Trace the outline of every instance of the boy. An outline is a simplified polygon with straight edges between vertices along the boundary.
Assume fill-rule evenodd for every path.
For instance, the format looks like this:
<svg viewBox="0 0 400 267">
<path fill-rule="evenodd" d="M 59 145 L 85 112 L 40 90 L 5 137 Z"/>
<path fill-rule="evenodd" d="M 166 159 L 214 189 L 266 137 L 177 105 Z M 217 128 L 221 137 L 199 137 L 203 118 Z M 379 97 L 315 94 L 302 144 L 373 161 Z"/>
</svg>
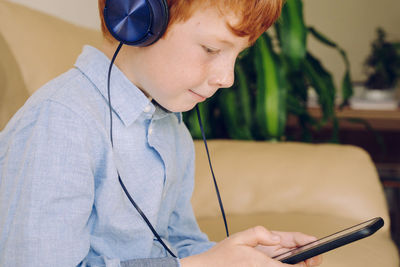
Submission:
<svg viewBox="0 0 400 267">
<path fill-rule="evenodd" d="M 149 47 L 123 47 L 113 69 L 111 82 L 114 146 L 110 142 L 110 127 L 107 90 L 107 73 L 111 58 L 118 44 L 108 33 L 103 23 L 105 42 L 101 51 L 91 47 L 85 47 L 74 68 L 52 81 L 36 92 L 13 118 L 0 135 L 0 266 L 264 266 L 285 266 L 269 257 L 278 251 L 304 244 L 314 239 L 298 233 L 270 232 L 260 226 L 234 235 L 215 245 L 198 229 L 190 204 L 190 199 L 193 186 L 194 154 L 192 140 L 182 121 L 180 112 L 188 110 L 215 93 L 217 89 L 232 86 L 234 65 L 237 55 L 271 25 L 278 15 L 282 4 L 281 0 L 218 1 L 214 0 L 169 0 L 168 4 L 170 12 L 169 25 L 164 37 Z M 161 237 L 179 259 L 171 257 L 155 238 L 137 211 L 130 203 L 119 184 L 117 169 L 128 190 Z M 320 257 L 308 261 L 308 266 L 318 266 Z M 104 7 L 104 0 L 99 0 L 101 17 Z"/>
</svg>

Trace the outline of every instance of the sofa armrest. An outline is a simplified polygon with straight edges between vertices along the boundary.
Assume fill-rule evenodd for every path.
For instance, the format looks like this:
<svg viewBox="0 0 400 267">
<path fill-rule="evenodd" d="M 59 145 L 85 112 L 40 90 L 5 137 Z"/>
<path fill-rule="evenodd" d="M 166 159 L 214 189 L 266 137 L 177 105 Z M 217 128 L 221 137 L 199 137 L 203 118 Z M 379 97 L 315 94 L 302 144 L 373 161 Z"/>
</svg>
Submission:
<svg viewBox="0 0 400 267">
<path fill-rule="evenodd" d="M 209 147 L 226 212 L 230 214 L 252 214 L 269 212 L 332 215 L 353 219 L 359 221 L 378 216 L 383 217 L 385 221 L 390 222 L 383 190 L 374 165 L 369 156 L 364 150 L 353 146 L 326 144 L 280 143 L 217 140 L 209 142 Z M 213 186 L 204 147 L 201 141 L 195 141 L 196 155 L 196 182 L 192 202 L 197 217 L 215 217 L 220 213 Z"/>
</svg>

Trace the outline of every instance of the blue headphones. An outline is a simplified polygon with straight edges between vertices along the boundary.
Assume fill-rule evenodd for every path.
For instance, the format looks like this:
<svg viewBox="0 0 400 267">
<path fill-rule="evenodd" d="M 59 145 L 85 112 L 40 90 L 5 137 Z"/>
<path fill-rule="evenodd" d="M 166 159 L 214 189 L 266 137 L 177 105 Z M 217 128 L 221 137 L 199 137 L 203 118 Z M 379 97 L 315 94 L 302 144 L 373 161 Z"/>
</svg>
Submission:
<svg viewBox="0 0 400 267">
<path fill-rule="evenodd" d="M 164 33 L 168 24 L 168 6 L 165 0 L 106 0 L 104 11 L 104 19 L 107 27 L 112 36 L 120 42 L 124 44 L 136 46 L 149 46 L 158 40 Z"/>
</svg>

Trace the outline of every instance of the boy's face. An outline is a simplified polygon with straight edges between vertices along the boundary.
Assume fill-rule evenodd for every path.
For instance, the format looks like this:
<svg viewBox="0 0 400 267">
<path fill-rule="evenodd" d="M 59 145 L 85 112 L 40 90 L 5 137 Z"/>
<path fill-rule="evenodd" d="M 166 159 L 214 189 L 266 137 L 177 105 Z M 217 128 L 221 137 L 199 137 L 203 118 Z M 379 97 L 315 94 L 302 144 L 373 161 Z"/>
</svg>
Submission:
<svg viewBox="0 0 400 267">
<path fill-rule="evenodd" d="M 236 19 L 233 15 L 222 17 L 218 11 L 213 9 L 206 9 L 195 12 L 186 22 L 173 24 L 168 30 L 168 34 L 151 46 L 142 48 L 126 47 L 123 57 L 124 64 L 122 69 L 131 81 L 148 95 L 157 101 L 163 107 L 173 112 L 180 112 L 190 110 L 198 103 L 212 96 L 218 89 L 232 86 L 234 79 L 234 64 L 239 53 L 248 46 L 248 38 L 235 36 L 229 29 L 226 22 L 235 25 Z"/>
</svg>

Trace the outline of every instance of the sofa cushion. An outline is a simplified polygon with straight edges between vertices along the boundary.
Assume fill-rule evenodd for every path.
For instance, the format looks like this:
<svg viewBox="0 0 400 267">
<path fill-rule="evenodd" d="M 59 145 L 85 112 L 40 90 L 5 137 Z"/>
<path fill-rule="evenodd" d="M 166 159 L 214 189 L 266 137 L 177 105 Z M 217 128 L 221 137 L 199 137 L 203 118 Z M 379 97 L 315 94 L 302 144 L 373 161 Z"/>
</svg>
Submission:
<svg viewBox="0 0 400 267">
<path fill-rule="evenodd" d="M 332 216 L 330 215 L 315 215 L 296 213 L 272 213 L 265 213 L 245 215 L 229 215 L 227 218 L 231 234 L 257 225 L 261 225 L 271 230 L 303 232 L 320 238 L 341 230 L 361 222 L 353 219 Z M 381 229 L 373 235 L 364 239 L 345 246 L 341 248 L 328 252 L 324 254 L 324 261 L 322 266 L 327 267 L 351 266 L 352 267 L 375 267 L 379 266 L 392 267 L 398 267 L 399 265 L 396 246 L 390 241 L 389 232 Z M 201 229 L 208 235 L 211 240 L 218 241 L 225 238 L 225 230 L 223 224 L 222 217 L 210 217 L 208 218 L 200 218 L 198 221 Z"/>
</svg>

